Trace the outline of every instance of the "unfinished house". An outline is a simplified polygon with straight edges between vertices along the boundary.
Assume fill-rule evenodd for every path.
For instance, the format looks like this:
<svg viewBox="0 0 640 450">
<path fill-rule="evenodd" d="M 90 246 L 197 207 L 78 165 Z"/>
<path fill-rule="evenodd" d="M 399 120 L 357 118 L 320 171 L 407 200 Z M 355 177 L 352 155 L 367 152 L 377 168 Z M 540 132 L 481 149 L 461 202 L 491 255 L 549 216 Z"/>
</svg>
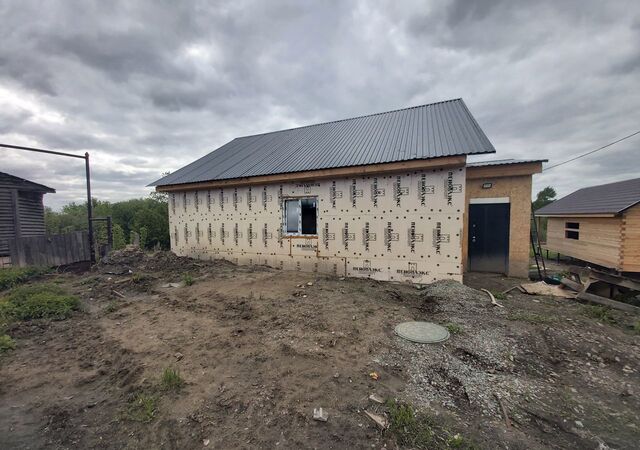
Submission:
<svg viewBox="0 0 640 450">
<path fill-rule="evenodd" d="M 467 166 L 467 156 L 496 152 L 462 100 L 458 99 L 394 111 L 238 138 L 154 183 L 158 191 L 169 193 L 169 214 L 172 248 L 177 254 L 200 258 L 223 258 L 239 264 L 263 264 L 284 269 L 318 272 L 346 276 L 425 283 L 444 278 L 461 280 L 465 268 L 526 276 L 528 272 L 528 240 L 532 174 L 541 171 L 541 161 L 502 161 Z"/>
<path fill-rule="evenodd" d="M 547 239 L 544 248 L 574 258 L 621 272 L 640 272 L 640 178 L 581 189 L 536 211 L 536 217 L 547 217 Z"/>
<path fill-rule="evenodd" d="M 45 193 L 55 193 L 54 189 L 0 171 L 0 266 L 10 263 L 8 241 L 15 238 L 45 235 L 45 230 L 43 198 Z"/>
</svg>

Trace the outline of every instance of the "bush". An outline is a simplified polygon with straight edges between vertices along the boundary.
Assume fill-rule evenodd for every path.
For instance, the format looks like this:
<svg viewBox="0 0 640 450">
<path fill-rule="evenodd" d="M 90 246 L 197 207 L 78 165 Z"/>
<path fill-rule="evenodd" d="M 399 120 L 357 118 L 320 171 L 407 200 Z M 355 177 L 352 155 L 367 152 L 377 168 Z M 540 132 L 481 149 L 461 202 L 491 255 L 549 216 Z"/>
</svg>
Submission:
<svg viewBox="0 0 640 450">
<path fill-rule="evenodd" d="M 388 400 L 386 403 L 389 419 L 389 424 L 388 431 L 395 439 L 397 444 L 401 447 L 435 450 L 436 449 L 475 449 L 476 445 L 472 441 L 468 440 L 458 433 L 453 434 L 444 427 L 435 423 L 429 416 L 422 412 L 414 410 L 411 405 L 393 400 Z"/>
<path fill-rule="evenodd" d="M 156 396 L 142 393 L 138 393 L 135 397 L 133 397 L 127 406 L 126 410 L 123 415 L 126 419 L 134 421 L 146 423 L 151 422 L 155 417 L 157 410 L 157 404 L 158 400 Z"/>
<path fill-rule="evenodd" d="M 18 267 L 13 267 L 9 268 L 0 268 L 0 290 L 5 290 L 27 281 L 32 278 L 36 277 L 48 272 L 49 268 L 31 267 L 22 268 Z"/>
<path fill-rule="evenodd" d="M 444 325 L 451 335 L 458 334 L 462 332 L 462 327 L 458 324 L 454 322 L 450 322 Z"/>
<path fill-rule="evenodd" d="M 183 281 L 186 286 L 190 286 L 193 285 L 194 281 L 193 277 L 190 274 L 186 273 L 183 276 Z"/>
<path fill-rule="evenodd" d="M 67 318 L 71 315 L 73 311 L 79 308 L 80 302 L 76 297 L 69 295 L 59 286 L 47 284 L 26 286 L 13 289 L 10 293 L 0 300 L 0 321 L 8 323 L 15 321 L 23 321 L 42 318 L 60 320 Z"/>
<path fill-rule="evenodd" d="M 10 336 L 6 335 L 0 335 L 0 354 L 2 354 L 14 349 L 15 349 L 15 342 Z"/>
<path fill-rule="evenodd" d="M 594 306 L 585 306 L 583 309 L 584 314 L 589 317 L 600 321 L 605 323 L 612 324 L 616 323 L 616 321 L 612 314 L 611 309 L 604 306 L 596 305 Z"/>
<path fill-rule="evenodd" d="M 177 391 L 185 384 L 184 381 L 180 375 L 178 370 L 170 368 L 166 368 L 163 372 L 161 379 L 161 385 L 164 390 L 170 390 Z"/>
</svg>

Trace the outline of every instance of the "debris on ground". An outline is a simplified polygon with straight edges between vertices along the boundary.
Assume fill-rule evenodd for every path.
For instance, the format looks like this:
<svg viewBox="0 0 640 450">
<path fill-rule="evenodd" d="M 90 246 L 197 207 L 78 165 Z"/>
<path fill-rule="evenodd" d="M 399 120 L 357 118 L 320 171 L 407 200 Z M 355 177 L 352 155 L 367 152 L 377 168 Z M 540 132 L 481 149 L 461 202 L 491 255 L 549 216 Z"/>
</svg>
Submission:
<svg viewBox="0 0 640 450">
<path fill-rule="evenodd" d="M 80 308 L 69 313 L 67 320 L 33 320 L 13 324 L 2 332 L 16 342 L 15 348 L 0 355 L 0 448 L 187 448 L 208 447 L 287 448 L 465 448 L 635 448 L 640 427 L 640 347 L 638 343 L 640 315 L 570 302 L 544 294 L 533 299 L 516 289 L 497 295 L 522 281 L 490 274 L 466 274 L 465 285 L 452 281 L 441 281 L 416 288 L 410 285 L 280 270 L 262 266 L 237 266 L 226 261 L 189 259 L 169 252 L 143 253 L 136 248 L 113 252 L 88 273 L 53 274 L 46 282 L 63 286 L 80 301 Z M 412 321 L 445 324 L 452 333 L 448 341 L 430 345 L 416 345 L 393 334 L 396 324 Z M 160 379 L 168 368 L 186 377 L 183 390 L 159 390 Z M 319 427 L 310 412 L 319 405 L 330 423 Z M 161 288 L 167 283 L 180 283 L 186 273 L 198 282 L 171 289 Z M 480 287 L 491 291 L 504 308 L 493 307 Z M 387 432 L 374 432 L 383 418 L 388 420 Z M 114 300 L 113 288 L 126 297 Z M 428 437 L 431 447 L 419 439 Z"/>
<path fill-rule="evenodd" d="M 388 426 L 389 424 L 387 419 L 385 416 L 373 413 L 365 410 L 364 413 L 368 417 L 382 430 L 384 430 L 389 427 Z"/>
<path fill-rule="evenodd" d="M 489 295 L 491 303 L 493 306 L 497 306 L 502 308 L 504 307 L 503 305 L 498 303 L 495 298 L 493 294 L 489 290 L 482 288 L 481 291 L 482 291 Z"/>
<path fill-rule="evenodd" d="M 521 285 L 522 289 L 524 289 L 525 293 L 535 295 L 546 295 L 551 296 L 571 299 L 576 298 L 576 293 L 566 289 L 564 289 L 562 285 L 554 285 L 548 284 L 543 281 L 539 281 L 534 283 L 526 283 Z"/>
<path fill-rule="evenodd" d="M 324 409 L 320 407 L 321 408 L 314 408 L 313 413 L 313 419 L 317 421 L 327 422 L 328 420 L 328 414 Z"/>
</svg>

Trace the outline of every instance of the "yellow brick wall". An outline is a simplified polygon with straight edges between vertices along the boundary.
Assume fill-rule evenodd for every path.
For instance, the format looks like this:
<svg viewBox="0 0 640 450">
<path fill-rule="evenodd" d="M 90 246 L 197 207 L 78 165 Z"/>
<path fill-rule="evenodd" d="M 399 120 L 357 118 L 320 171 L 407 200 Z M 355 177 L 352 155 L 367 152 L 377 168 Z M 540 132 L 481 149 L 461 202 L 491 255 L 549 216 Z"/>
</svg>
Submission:
<svg viewBox="0 0 640 450">
<path fill-rule="evenodd" d="M 469 201 L 473 198 L 487 198 L 508 197 L 510 201 L 510 229 L 508 275 L 515 277 L 528 277 L 530 244 L 531 193 L 532 187 L 532 175 L 506 176 L 494 176 L 488 175 L 481 178 L 470 178 L 474 169 L 470 168 L 467 170 L 466 193 L 466 201 L 464 227 L 462 246 L 463 264 L 467 266 L 468 248 L 468 225 Z M 486 182 L 492 183 L 492 188 L 483 190 L 482 185 Z"/>
</svg>

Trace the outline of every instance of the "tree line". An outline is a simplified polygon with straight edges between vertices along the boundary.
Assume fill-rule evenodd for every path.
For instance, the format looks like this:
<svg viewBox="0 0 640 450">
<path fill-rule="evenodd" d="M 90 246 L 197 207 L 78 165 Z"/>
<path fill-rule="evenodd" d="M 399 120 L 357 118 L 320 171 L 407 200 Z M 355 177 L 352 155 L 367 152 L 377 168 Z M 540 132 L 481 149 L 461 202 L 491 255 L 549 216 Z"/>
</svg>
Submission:
<svg viewBox="0 0 640 450">
<path fill-rule="evenodd" d="M 159 247 L 165 249 L 170 247 L 168 216 L 168 207 L 166 195 L 152 193 L 149 197 L 116 202 L 105 201 L 92 198 L 93 218 L 112 216 L 112 230 L 115 250 L 123 247 L 128 244 L 133 243 L 135 233 L 139 234 L 141 247 L 150 249 Z M 87 218 L 87 203 L 78 203 L 72 202 L 62 207 L 61 212 L 54 211 L 50 208 L 45 208 L 45 222 L 47 233 L 54 234 L 84 230 L 88 229 Z M 94 222 L 96 241 L 100 243 L 107 243 L 107 231 L 105 222 Z"/>
</svg>

